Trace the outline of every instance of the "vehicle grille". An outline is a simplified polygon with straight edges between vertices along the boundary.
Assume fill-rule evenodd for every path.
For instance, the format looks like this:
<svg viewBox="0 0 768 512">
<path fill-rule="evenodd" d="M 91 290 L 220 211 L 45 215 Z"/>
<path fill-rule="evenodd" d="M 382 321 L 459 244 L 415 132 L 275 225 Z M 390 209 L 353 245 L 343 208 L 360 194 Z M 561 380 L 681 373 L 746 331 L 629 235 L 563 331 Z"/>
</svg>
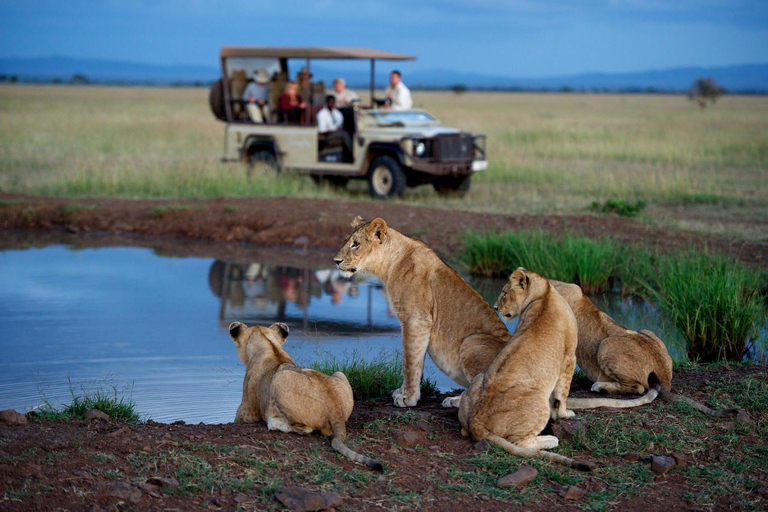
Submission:
<svg viewBox="0 0 768 512">
<path fill-rule="evenodd" d="M 473 157 L 472 148 L 473 150 L 473 142 L 471 136 L 464 134 L 451 134 L 449 135 L 441 135 L 437 137 L 438 157 L 441 161 L 464 160 L 471 160 Z"/>
</svg>

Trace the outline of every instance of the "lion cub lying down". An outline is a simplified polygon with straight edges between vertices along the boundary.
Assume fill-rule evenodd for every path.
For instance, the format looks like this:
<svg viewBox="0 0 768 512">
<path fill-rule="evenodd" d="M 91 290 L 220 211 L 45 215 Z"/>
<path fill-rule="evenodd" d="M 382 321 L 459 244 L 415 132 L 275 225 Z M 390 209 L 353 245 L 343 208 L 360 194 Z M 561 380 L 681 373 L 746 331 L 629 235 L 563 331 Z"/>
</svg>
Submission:
<svg viewBox="0 0 768 512">
<path fill-rule="evenodd" d="M 625 328 L 596 307 L 577 285 L 551 280 L 549 281 L 566 301 L 576 317 L 578 328 L 577 362 L 584 373 L 593 382 L 592 391 L 614 394 L 645 394 L 641 397 L 629 400 L 603 398 L 585 399 L 569 398 L 568 403 L 572 409 L 584 409 L 602 407 L 627 408 L 651 403 L 658 395 L 667 401 L 682 400 L 702 412 L 715 416 L 735 415 L 738 411 L 734 409 L 724 410 L 715 410 L 688 398 L 671 392 L 672 361 L 665 345 L 653 332 L 646 330 L 636 331 Z"/>
<path fill-rule="evenodd" d="M 586 472 L 592 469 L 590 465 L 558 454 L 541 450 L 557 447 L 559 442 L 555 436 L 539 435 L 550 419 L 569 418 L 575 415 L 565 406 L 576 361 L 577 324 L 573 314 L 565 301 L 543 277 L 519 267 L 510 276 L 494 307 L 509 319 L 520 316 L 517 328 L 509 343 L 499 353 L 485 373 L 476 376 L 460 400 L 459 415 L 463 435 L 471 434 L 477 440 L 484 439 L 517 456 L 541 456 Z"/>
<path fill-rule="evenodd" d="M 243 397 L 235 418 L 235 423 L 249 423 L 265 420 L 269 429 L 306 435 L 318 429 L 324 436 L 332 436 L 331 446 L 343 455 L 374 470 L 382 471 L 380 462 L 354 452 L 344 444 L 346 437 L 346 421 L 353 410 L 353 393 L 345 374 L 337 372 L 330 376 L 311 369 L 297 367 L 282 346 L 290 331 L 285 323 L 276 323 L 268 327 L 257 325 L 250 327 L 236 321 L 229 326 L 229 332 L 237 348 L 239 357 L 247 368 L 243 386 Z"/>
</svg>

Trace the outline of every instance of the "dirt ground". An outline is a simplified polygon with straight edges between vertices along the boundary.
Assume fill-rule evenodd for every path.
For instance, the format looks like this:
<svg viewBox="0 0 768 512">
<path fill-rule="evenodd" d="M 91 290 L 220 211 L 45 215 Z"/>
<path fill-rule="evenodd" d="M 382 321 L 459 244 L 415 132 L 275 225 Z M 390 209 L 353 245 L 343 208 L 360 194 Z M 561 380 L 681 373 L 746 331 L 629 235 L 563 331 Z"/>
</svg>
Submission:
<svg viewBox="0 0 768 512">
<path fill-rule="evenodd" d="M 597 462 L 596 472 L 584 474 L 539 461 L 523 461 L 461 437 L 455 410 L 441 409 L 439 396 L 426 398 L 411 412 L 393 407 L 389 398 L 357 403 L 348 425 L 349 445 L 384 462 L 385 470 L 380 475 L 336 455 L 322 435 L 303 437 L 266 431 L 266 425 L 199 425 L 147 423 L 127 425 L 108 420 L 58 422 L 33 420 L 23 426 L 0 425 L 0 510 L 249 510 L 285 508 L 280 499 L 299 496 L 295 486 L 317 494 L 311 507 L 327 506 L 343 510 L 537 510 L 566 509 L 666 510 L 743 509 L 746 502 L 759 509 L 768 506 L 768 478 L 764 468 L 751 475 L 746 498 L 742 487 L 715 493 L 702 501 L 703 486 L 729 484 L 697 480 L 683 471 L 684 462 L 665 475 L 651 472 L 651 456 L 670 456 L 663 446 L 617 456 L 575 450 L 574 432 L 617 417 L 616 411 L 584 412 L 580 419 L 560 422 L 561 448 L 576 458 Z M 540 229 L 557 234 L 567 232 L 665 248 L 680 248 L 688 244 L 729 252 L 745 263 L 768 268 L 768 246 L 646 225 L 638 221 L 610 216 L 504 216 L 429 209 L 398 204 L 276 198 L 153 201 L 147 200 L 69 199 L 0 195 L 0 247 L 41 246 L 51 242 L 78 245 L 142 245 L 174 252 L 183 246 L 185 254 L 234 259 L 265 246 L 283 249 L 286 260 L 301 258 L 308 251 L 329 259 L 340 246 L 355 215 L 384 218 L 393 228 L 429 243 L 444 259 L 455 259 L 465 231 Z M 707 419 L 701 435 L 708 447 L 681 454 L 685 463 L 702 469 L 724 460 L 717 445 L 724 431 L 738 431 L 738 441 L 766 446 L 738 422 Z M 736 382 L 748 375 L 764 375 L 764 367 L 741 367 L 676 372 L 674 389 L 704 401 L 707 387 L 716 381 Z M 679 418 L 657 402 L 632 417 L 641 431 L 659 429 L 662 421 L 673 425 Z M 539 469 L 535 481 L 520 488 L 502 489 L 496 486 L 496 479 L 526 464 Z M 628 485 L 611 474 L 617 467 L 630 467 L 645 478 L 643 486 Z M 748 410 L 749 425 L 765 425 L 763 410 Z M 586 386 L 575 384 L 575 393 L 585 395 Z"/>
<path fill-rule="evenodd" d="M 134 426 L 99 419 L 64 422 L 32 420 L 25 426 L 0 425 L 0 510 L 280 510 L 280 493 L 295 487 L 323 494 L 321 499 L 341 510 L 507 510 L 511 509 L 540 510 L 612 509 L 633 511 L 664 510 L 740 510 L 745 507 L 739 490 L 729 488 L 729 481 L 689 480 L 689 469 L 711 468 L 725 457 L 716 443 L 704 450 L 691 447 L 679 456 L 683 462 L 664 475 L 651 472 L 651 456 L 668 455 L 661 446 L 607 457 L 573 449 L 571 456 L 597 464 L 595 471 L 586 474 L 550 463 L 519 459 L 461 436 L 455 409 L 447 410 L 439 406 L 444 396 L 425 397 L 416 408 L 407 411 L 394 407 L 389 398 L 357 403 L 348 424 L 348 445 L 383 462 L 385 470 L 378 474 L 337 455 L 319 433 L 306 437 L 268 431 L 265 425 L 157 423 L 151 420 Z M 621 415 L 635 414 L 631 422 L 649 431 L 659 428 L 659 422 L 674 422 L 668 409 L 657 401 L 638 414 L 611 410 L 584 413 L 560 423 L 561 451 L 576 447 L 573 438 Z M 704 401 L 704 386 L 719 379 L 742 379 L 765 369 L 740 366 L 715 370 L 678 371 L 674 388 L 687 395 Z M 519 488 L 502 489 L 496 486 L 497 479 L 524 466 L 539 468 L 535 481 Z M 748 503 L 759 509 L 768 505 L 768 475 L 755 472 Z M 742 443 L 763 443 L 751 431 L 768 420 L 763 411 L 750 410 Z M 738 429 L 738 422 L 707 419 L 707 431 L 701 435 L 715 437 Z M 640 488 L 620 482 L 614 472 L 623 466 L 629 474 L 640 473 L 646 476 Z M 720 486 L 720 491 L 703 506 L 698 500 L 701 487 Z M 587 383 L 574 382 L 573 395 L 586 396 Z"/>
<path fill-rule="evenodd" d="M 466 231 L 541 230 L 555 234 L 572 233 L 597 238 L 609 237 L 623 244 L 675 249 L 687 246 L 706 247 L 732 254 L 743 262 L 768 269 L 768 245 L 648 225 L 637 220 L 613 216 L 571 216 L 541 215 L 509 216 L 434 209 L 389 203 L 280 198 L 160 200 L 86 199 L 46 198 L 0 194 L 0 230 L 22 230 L 23 237 L 32 232 L 69 234 L 72 243 L 109 244 L 161 244 L 181 241 L 194 252 L 207 251 L 236 253 L 247 245 L 250 249 L 261 246 L 279 247 L 292 250 L 320 249 L 335 252 L 340 246 L 355 215 L 370 219 L 382 216 L 392 228 L 426 242 L 445 259 L 454 261 Z M 216 242 L 215 246 L 191 247 L 190 241 Z M 120 237 L 115 243 L 109 239 L 115 235 Z"/>
</svg>

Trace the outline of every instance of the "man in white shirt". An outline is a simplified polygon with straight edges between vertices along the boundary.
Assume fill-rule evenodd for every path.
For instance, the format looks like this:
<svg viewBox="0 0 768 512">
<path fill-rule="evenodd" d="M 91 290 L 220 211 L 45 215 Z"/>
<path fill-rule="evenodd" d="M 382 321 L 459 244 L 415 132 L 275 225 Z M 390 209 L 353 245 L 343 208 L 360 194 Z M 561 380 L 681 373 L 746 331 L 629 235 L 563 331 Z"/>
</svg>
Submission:
<svg viewBox="0 0 768 512">
<path fill-rule="evenodd" d="M 402 81 L 401 73 L 397 70 L 393 70 L 390 75 L 390 85 L 385 91 L 386 102 L 384 107 L 394 110 L 408 110 L 412 108 L 413 104 L 410 91 Z"/>
<path fill-rule="evenodd" d="M 252 120 L 256 123 L 265 123 L 269 118 L 269 109 L 268 105 L 269 89 L 269 78 L 265 70 L 261 69 L 254 72 L 254 79 L 248 83 L 242 95 L 242 100 L 246 102 L 246 108 Z"/>
<path fill-rule="evenodd" d="M 320 140 L 325 142 L 327 146 L 336 141 L 341 141 L 343 150 L 342 153 L 342 161 L 347 162 L 352 162 L 352 150 L 351 137 L 343 128 L 344 119 L 342 114 L 336 107 L 336 98 L 332 95 L 327 95 L 325 107 L 319 111 L 316 115 L 318 131 L 320 135 Z"/>
<path fill-rule="evenodd" d="M 346 88 L 346 81 L 342 78 L 337 78 L 333 81 L 334 93 L 336 100 L 336 105 L 338 108 L 342 108 L 350 106 L 355 102 L 360 100 L 359 96 L 353 91 Z"/>
</svg>

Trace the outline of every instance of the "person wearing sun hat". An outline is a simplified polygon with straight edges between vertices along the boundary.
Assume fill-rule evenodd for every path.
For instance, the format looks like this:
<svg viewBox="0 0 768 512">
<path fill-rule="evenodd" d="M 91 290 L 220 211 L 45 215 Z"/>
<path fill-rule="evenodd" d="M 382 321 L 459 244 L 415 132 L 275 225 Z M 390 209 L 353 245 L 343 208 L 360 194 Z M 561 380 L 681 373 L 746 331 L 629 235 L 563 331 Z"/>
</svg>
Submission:
<svg viewBox="0 0 768 512">
<path fill-rule="evenodd" d="M 265 123 L 269 118 L 269 109 L 268 105 L 269 91 L 269 77 L 267 73 L 264 69 L 254 70 L 253 78 L 248 84 L 243 92 L 242 99 L 246 104 L 246 108 L 251 119 L 256 123 Z"/>
</svg>

